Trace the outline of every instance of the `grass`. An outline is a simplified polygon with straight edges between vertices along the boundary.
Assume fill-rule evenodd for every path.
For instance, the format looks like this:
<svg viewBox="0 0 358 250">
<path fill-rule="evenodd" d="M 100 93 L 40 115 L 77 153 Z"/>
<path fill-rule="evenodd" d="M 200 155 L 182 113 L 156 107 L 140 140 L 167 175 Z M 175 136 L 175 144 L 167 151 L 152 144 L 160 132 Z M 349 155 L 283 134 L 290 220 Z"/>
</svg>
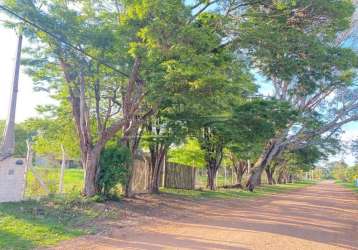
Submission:
<svg viewBox="0 0 358 250">
<path fill-rule="evenodd" d="M 221 186 L 235 184 L 236 179 L 235 181 L 236 176 L 234 179 L 230 178 L 232 177 L 228 175 L 225 182 L 225 177 L 223 176 L 218 176 L 216 180 L 217 186 Z M 205 175 L 200 175 L 202 176 L 197 176 L 196 182 L 197 186 L 204 187 L 206 186 L 207 182 L 207 176 Z M 233 180 L 233 183 L 232 181 Z"/>
<path fill-rule="evenodd" d="M 70 239 L 85 234 L 91 233 L 96 231 L 93 221 L 102 217 L 109 216 L 109 211 L 102 206 L 86 199 L 72 196 L 53 196 L 51 197 L 37 201 L 31 200 L 18 203 L 6 203 L 0 204 L 0 249 L 12 249 L 16 250 L 29 249 L 51 246 L 61 241 Z"/>
<path fill-rule="evenodd" d="M 294 190 L 305 187 L 311 185 L 315 183 L 314 181 L 305 181 L 289 184 L 265 185 L 256 188 L 254 192 L 250 192 L 245 190 L 239 189 L 218 189 L 217 191 L 203 190 L 193 190 L 171 189 L 165 188 L 161 190 L 164 193 L 192 199 L 211 199 L 209 198 L 218 199 L 222 199 L 245 198 L 254 198 L 266 195 L 289 191 Z"/>
<path fill-rule="evenodd" d="M 349 182 L 337 181 L 335 182 L 342 186 L 346 188 L 350 189 L 357 193 L 358 193 L 358 188 L 355 184 L 355 182 Z"/>
<path fill-rule="evenodd" d="M 64 193 L 79 193 L 83 186 L 83 169 L 65 169 L 64 180 Z M 35 167 L 34 170 L 47 185 L 51 193 L 58 193 L 59 191 L 60 168 L 51 168 Z M 45 196 L 46 194 L 45 190 L 41 187 L 31 171 L 29 171 L 27 177 L 27 182 L 26 197 L 34 197 Z"/>
</svg>

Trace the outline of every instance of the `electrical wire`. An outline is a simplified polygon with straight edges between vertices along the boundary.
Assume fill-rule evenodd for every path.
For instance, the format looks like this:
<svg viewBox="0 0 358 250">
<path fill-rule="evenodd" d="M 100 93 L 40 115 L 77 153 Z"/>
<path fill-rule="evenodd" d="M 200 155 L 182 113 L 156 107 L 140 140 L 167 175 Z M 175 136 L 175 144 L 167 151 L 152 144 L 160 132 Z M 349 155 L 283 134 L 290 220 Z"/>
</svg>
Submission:
<svg viewBox="0 0 358 250">
<path fill-rule="evenodd" d="M 45 33 L 53 38 L 59 42 L 63 43 L 64 44 L 68 47 L 79 52 L 84 55 L 96 61 L 105 66 L 122 75 L 126 77 L 130 76 L 126 73 L 117 69 L 113 66 L 106 62 L 86 52 L 82 49 L 74 45 L 69 42 L 62 39 L 56 35 L 37 24 L 31 21 L 12 10 L 3 5 L 0 4 L 0 9 L 1 9 L 6 12 L 26 23 Z"/>
</svg>

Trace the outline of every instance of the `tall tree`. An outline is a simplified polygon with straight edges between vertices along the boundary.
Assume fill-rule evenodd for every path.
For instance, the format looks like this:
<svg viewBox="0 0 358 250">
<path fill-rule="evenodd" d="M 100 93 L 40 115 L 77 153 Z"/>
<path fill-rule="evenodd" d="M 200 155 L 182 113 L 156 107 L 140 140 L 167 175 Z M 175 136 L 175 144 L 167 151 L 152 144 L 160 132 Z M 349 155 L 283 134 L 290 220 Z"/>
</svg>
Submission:
<svg viewBox="0 0 358 250">
<path fill-rule="evenodd" d="M 269 80 L 274 88 L 274 95 L 277 100 L 289 102 L 300 114 L 299 119 L 289 121 L 286 125 L 286 129 L 276 131 L 275 136 L 268 140 L 267 144 L 251 173 L 247 186 L 252 190 L 257 184 L 262 172 L 270 162 L 282 153 L 287 146 L 300 148 L 310 144 L 319 137 L 328 137 L 337 132 L 342 125 L 357 120 L 357 91 L 353 85 L 354 70 L 357 66 L 357 57 L 351 50 L 335 47 L 334 43 L 337 32 L 342 31 L 348 27 L 354 9 L 350 1 L 300 1 L 269 1 L 263 4 L 259 1 L 246 7 L 243 19 L 241 11 L 232 16 L 236 25 L 231 26 L 233 33 L 241 34 L 232 40 L 249 59 L 254 67 Z"/>
</svg>

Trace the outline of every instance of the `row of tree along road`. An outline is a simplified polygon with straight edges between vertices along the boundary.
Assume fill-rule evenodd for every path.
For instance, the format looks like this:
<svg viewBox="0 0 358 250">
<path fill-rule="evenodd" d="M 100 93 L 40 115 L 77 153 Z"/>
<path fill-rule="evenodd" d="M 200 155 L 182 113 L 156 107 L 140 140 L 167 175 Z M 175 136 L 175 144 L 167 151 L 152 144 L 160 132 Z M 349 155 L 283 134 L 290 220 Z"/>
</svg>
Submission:
<svg viewBox="0 0 358 250">
<path fill-rule="evenodd" d="M 281 0 L 256 1 L 244 0 L 183 1 L 179 0 L 103 1 L 17 1 L 5 0 L 1 8 L 14 20 L 10 27 L 22 26 L 23 34 L 29 42 L 23 61 L 38 90 L 48 92 L 59 105 L 38 107 L 46 118 L 32 119 L 26 122 L 30 128 L 35 148 L 41 152 L 59 152 L 63 144 L 68 153 L 79 157 L 85 171 L 83 195 L 92 196 L 103 191 L 102 176 L 116 176 L 124 181 L 126 196 L 132 196 L 131 184 L 131 160 L 146 151 L 150 157 L 150 190 L 158 193 L 161 168 L 166 158 L 207 168 L 208 189 L 215 190 L 218 168 L 230 160 L 239 177 L 237 185 L 253 190 L 259 184 L 262 173 L 266 171 L 270 183 L 275 183 L 273 177 L 276 170 L 282 173 L 281 180 L 300 168 L 308 171 L 317 161 L 339 150 L 339 136 L 342 126 L 358 120 L 358 91 L 356 84 L 357 56 L 351 49 L 335 46 L 337 35 L 350 27 L 354 6 L 350 1 L 340 0 L 291 1 Z M 241 183 L 240 177 L 250 167 L 250 176 L 246 183 Z M 267 96 L 260 95 L 259 88 L 263 85 L 271 87 Z"/>
</svg>

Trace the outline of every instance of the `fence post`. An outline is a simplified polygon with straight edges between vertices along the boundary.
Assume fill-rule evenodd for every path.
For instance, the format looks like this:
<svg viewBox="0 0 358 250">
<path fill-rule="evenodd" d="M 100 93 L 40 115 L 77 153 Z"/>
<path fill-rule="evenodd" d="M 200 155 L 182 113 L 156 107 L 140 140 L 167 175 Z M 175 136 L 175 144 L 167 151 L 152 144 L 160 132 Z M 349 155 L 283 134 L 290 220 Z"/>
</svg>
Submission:
<svg viewBox="0 0 358 250">
<path fill-rule="evenodd" d="M 27 182 L 27 176 L 28 170 L 30 166 L 31 163 L 32 165 L 32 155 L 31 142 L 28 140 L 26 140 L 27 150 L 26 161 L 24 173 L 24 182 L 22 198 L 24 199 L 26 194 Z"/>
<path fill-rule="evenodd" d="M 65 150 L 63 144 L 61 144 L 62 157 L 61 168 L 59 184 L 59 191 L 62 195 L 63 191 L 63 185 L 64 187 L 63 183 L 65 167 L 66 163 L 66 159 Z"/>
<path fill-rule="evenodd" d="M 227 185 L 227 170 L 225 165 L 224 170 L 224 185 Z"/>
<path fill-rule="evenodd" d="M 50 191 L 46 184 L 45 183 L 37 173 L 33 167 L 32 169 L 32 146 L 30 142 L 28 140 L 27 143 L 27 149 L 28 147 L 27 155 L 26 168 L 28 168 L 24 171 L 28 172 L 30 170 L 43 189 L 44 189 L 47 194 L 51 193 L 50 192 Z M 26 181 L 25 180 L 25 185 L 27 185 Z"/>
</svg>

